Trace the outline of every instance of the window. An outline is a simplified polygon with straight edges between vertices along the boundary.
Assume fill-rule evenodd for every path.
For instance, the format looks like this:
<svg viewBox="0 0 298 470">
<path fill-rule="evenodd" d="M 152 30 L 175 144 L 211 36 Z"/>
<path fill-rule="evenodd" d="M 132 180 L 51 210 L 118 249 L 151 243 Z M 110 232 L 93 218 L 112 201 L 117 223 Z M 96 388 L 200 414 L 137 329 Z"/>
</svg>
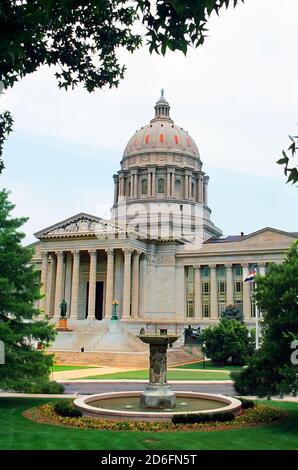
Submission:
<svg viewBox="0 0 298 470">
<path fill-rule="evenodd" d="M 175 182 L 175 195 L 176 197 L 180 197 L 181 195 L 181 183 L 180 179 L 176 179 Z"/>
<path fill-rule="evenodd" d="M 187 300 L 186 307 L 186 317 L 191 318 L 195 317 L 194 316 L 194 304 L 193 300 Z"/>
<path fill-rule="evenodd" d="M 131 197 L 131 182 L 129 182 L 128 185 L 128 197 Z"/>
<path fill-rule="evenodd" d="M 234 284 L 234 289 L 236 293 L 242 293 L 243 289 L 243 285 L 242 281 L 236 281 Z"/>
<path fill-rule="evenodd" d="M 251 317 L 254 318 L 256 317 L 256 304 L 254 300 L 252 300 L 251 303 Z"/>
<path fill-rule="evenodd" d="M 219 316 L 221 316 L 222 312 L 225 310 L 226 306 L 225 302 L 219 302 L 218 304 L 218 308 Z"/>
<path fill-rule="evenodd" d="M 221 293 L 225 293 L 226 291 L 226 282 L 224 281 L 219 281 L 218 284 L 218 292 Z"/>
<path fill-rule="evenodd" d="M 209 282 L 203 282 L 202 285 L 202 293 L 205 294 L 209 294 L 210 290 L 209 289 Z"/>
<path fill-rule="evenodd" d="M 164 193 L 165 189 L 164 190 L 165 183 L 164 185 L 164 180 L 163 178 L 159 178 L 158 181 L 158 193 Z"/>
<path fill-rule="evenodd" d="M 242 276 L 242 266 L 240 265 L 235 265 L 235 276 Z"/>
<path fill-rule="evenodd" d="M 203 304 L 202 312 L 202 316 L 203 318 L 207 318 L 210 317 L 210 305 L 205 303 L 206 304 Z"/>
<path fill-rule="evenodd" d="M 220 277 L 225 277 L 225 266 L 223 265 L 219 265 L 217 268 L 217 275 Z"/>
<path fill-rule="evenodd" d="M 202 269 L 202 276 L 204 277 L 208 277 L 209 275 L 209 266 L 203 266 Z"/>
<path fill-rule="evenodd" d="M 192 181 L 191 186 L 191 196 L 193 199 L 194 195 L 194 184 Z"/>
<path fill-rule="evenodd" d="M 147 179 L 143 179 L 142 182 L 141 187 L 142 185 L 142 194 L 147 194 Z"/>
</svg>

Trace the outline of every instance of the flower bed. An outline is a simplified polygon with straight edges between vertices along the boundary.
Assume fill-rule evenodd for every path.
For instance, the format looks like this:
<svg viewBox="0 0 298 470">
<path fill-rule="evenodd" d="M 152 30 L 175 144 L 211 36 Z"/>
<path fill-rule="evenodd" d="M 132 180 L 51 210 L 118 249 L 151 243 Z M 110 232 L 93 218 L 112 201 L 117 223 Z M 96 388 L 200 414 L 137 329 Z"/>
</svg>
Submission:
<svg viewBox="0 0 298 470">
<path fill-rule="evenodd" d="M 37 422 L 69 427 L 76 428 L 121 431 L 157 431 L 161 432 L 194 431 L 212 431 L 254 426 L 273 423 L 287 416 L 282 410 L 261 404 L 257 404 L 252 408 L 246 409 L 232 421 L 222 422 L 194 423 L 183 423 L 175 424 L 171 422 L 136 422 L 114 421 L 98 419 L 94 419 L 86 417 L 67 417 L 58 415 L 54 409 L 55 404 L 52 403 L 29 409 L 24 412 L 25 417 Z"/>
</svg>

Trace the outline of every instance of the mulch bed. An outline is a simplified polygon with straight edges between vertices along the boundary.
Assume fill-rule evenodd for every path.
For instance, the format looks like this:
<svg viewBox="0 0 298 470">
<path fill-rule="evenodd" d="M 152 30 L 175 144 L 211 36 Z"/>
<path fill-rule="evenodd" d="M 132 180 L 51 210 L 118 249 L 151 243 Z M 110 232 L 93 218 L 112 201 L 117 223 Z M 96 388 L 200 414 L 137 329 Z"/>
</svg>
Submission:
<svg viewBox="0 0 298 470">
<path fill-rule="evenodd" d="M 253 409 L 244 410 L 241 415 L 237 416 L 235 420 L 224 423 L 220 422 L 187 424 L 174 424 L 171 422 L 132 422 L 114 421 L 84 417 L 76 418 L 63 417 L 57 414 L 54 409 L 52 404 L 47 404 L 28 409 L 23 412 L 24 417 L 37 423 L 73 428 L 102 430 L 121 431 L 162 432 L 193 432 L 200 431 L 207 432 L 256 427 L 271 424 L 275 424 L 288 415 L 279 409 L 272 408 L 266 405 L 255 405 Z"/>
</svg>

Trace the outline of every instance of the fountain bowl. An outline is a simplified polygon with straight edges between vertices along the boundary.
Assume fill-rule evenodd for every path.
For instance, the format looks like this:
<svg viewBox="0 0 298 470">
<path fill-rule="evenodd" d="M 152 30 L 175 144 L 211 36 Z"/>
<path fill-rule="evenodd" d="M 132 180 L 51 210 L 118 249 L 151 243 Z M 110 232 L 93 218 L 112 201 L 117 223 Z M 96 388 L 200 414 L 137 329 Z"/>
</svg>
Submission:
<svg viewBox="0 0 298 470">
<path fill-rule="evenodd" d="M 170 421 L 174 415 L 183 414 L 208 414 L 206 413 L 219 414 L 229 412 L 233 413 L 235 416 L 241 412 L 241 402 L 234 398 L 222 395 L 180 391 L 174 392 L 180 404 L 180 409 L 178 412 L 177 407 L 171 410 L 158 410 L 141 408 L 137 411 L 131 411 L 132 405 L 126 404 L 126 401 L 139 401 L 142 394 L 140 391 L 131 391 L 129 392 L 121 392 L 105 393 L 79 397 L 74 402 L 75 407 L 81 410 L 84 416 L 94 418 L 121 421 L 136 421 L 165 422 Z M 191 411 L 187 411 L 187 406 L 184 410 L 183 405 L 187 405 L 187 401 L 192 402 Z M 206 402 L 207 409 L 200 409 L 199 404 L 205 402 Z M 118 408 L 120 403 L 120 409 L 113 409 L 113 400 Z M 109 404 L 106 408 L 103 406 L 106 399 Z M 198 408 L 196 411 L 195 400 L 198 400 Z M 97 402 L 100 405 L 94 406 Z"/>
</svg>

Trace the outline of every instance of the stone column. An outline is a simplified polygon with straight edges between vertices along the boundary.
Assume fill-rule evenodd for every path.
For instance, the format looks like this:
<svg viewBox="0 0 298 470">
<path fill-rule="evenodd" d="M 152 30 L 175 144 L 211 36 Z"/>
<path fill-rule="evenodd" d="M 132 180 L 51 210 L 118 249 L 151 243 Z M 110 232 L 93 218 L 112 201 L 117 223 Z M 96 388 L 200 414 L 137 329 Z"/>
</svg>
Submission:
<svg viewBox="0 0 298 470">
<path fill-rule="evenodd" d="M 67 303 L 67 314 L 68 318 L 70 316 L 71 308 L 71 293 L 72 273 L 72 256 L 70 252 L 68 252 L 66 256 L 66 260 L 65 279 L 65 289 L 64 296 L 65 300 Z"/>
<path fill-rule="evenodd" d="M 105 250 L 107 254 L 107 268 L 106 287 L 106 291 L 105 312 L 105 317 L 109 319 L 110 319 L 112 315 L 112 311 L 113 305 L 112 307 L 114 288 L 114 250 L 111 248 L 109 248 Z"/>
<path fill-rule="evenodd" d="M 184 176 L 184 185 L 185 195 L 185 199 L 188 199 L 188 176 L 186 173 Z"/>
<path fill-rule="evenodd" d="M 234 294 L 233 277 L 232 264 L 227 264 L 225 265 L 226 271 L 226 305 L 234 305 Z"/>
<path fill-rule="evenodd" d="M 140 251 L 136 251 L 133 255 L 132 264 L 132 317 L 137 318 L 139 315 L 139 264 L 141 252 Z"/>
<path fill-rule="evenodd" d="M 209 178 L 210 177 L 206 176 L 204 178 L 204 203 L 207 204 L 208 204 L 208 186 Z"/>
<path fill-rule="evenodd" d="M 44 315 L 45 313 L 46 315 L 46 304 L 47 298 L 46 300 L 47 286 L 47 281 L 48 261 L 48 252 L 46 252 L 48 251 L 42 252 L 42 256 L 41 277 L 41 285 L 40 292 L 43 296 L 40 300 L 40 309 Z"/>
<path fill-rule="evenodd" d="M 114 174 L 116 175 L 113 175 L 114 183 L 114 205 L 116 205 L 118 201 L 118 195 L 119 191 L 118 184 L 119 180 L 118 175 Z"/>
<path fill-rule="evenodd" d="M 72 250 L 73 260 L 72 282 L 71 297 L 71 319 L 78 319 L 78 305 L 79 283 L 79 279 L 80 257 L 80 251 L 78 250 L 74 250 L 73 252 Z"/>
<path fill-rule="evenodd" d="M 172 175 L 168 168 L 167 170 L 167 197 L 171 197 L 172 193 L 171 195 L 171 177 Z"/>
<path fill-rule="evenodd" d="M 195 265 L 194 268 L 194 279 L 195 299 L 195 317 L 196 319 L 200 318 L 201 320 L 202 316 L 202 293 L 201 272 L 201 266 L 199 265 Z"/>
<path fill-rule="evenodd" d="M 188 190 L 189 198 L 193 197 L 192 196 L 192 177 L 190 174 L 188 177 L 188 182 L 189 188 Z"/>
<path fill-rule="evenodd" d="M 147 186 L 148 184 L 147 191 L 147 195 L 150 196 L 152 195 L 152 174 L 150 169 L 148 169 L 148 181 Z"/>
<path fill-rule="evenodd" d="M 51 261 L 50 266 L 50 270 L 48 284 L 48 297 L 46 303 L 46 315 L 50 316 L 52 317 L 54 313 L 55 293 L 55 289 L 56 267 L 56 257 L 54 253 L 50 254 Z"/>
<path fill-rule="evenodd" d="M 91 249 L 93 250 L 88 250 L 90 257 L 90 261 L 89 282 L 89 286 L 88 307 L 88 319 L 90 320 L 94 320 L 95 318 L 95 311 L 96 289 L 96 277 L 97 257 L 97 253 L 95 249 Z"/>
<path fill-rule="evenodd" d="M 203 185 L 203 177 L 201 176 L 199 181 L 200 185 L 199 189 L 200 197 L 200 202 L 203 203 L 204 203 Z"/>
<path fill-rule="evenodd" d="M 130 174 L 130 187 L 129 198 L 132 198 L 133 196 L 134 180 L 133 174 Z"/>
<path fill-rule="evenodd" d="M 139 174 L 135 173 L 134 178 L 135 179 L 134 184 L 134 198 L 137 199 L 138 197 L 138 175 Z"/>
<path fill-rule="evenodd" d="M 55 303 L 55 307 L 54 314 L 55 317 L 60 317 L 60 304 L 63 298 L 64 293 L 63 290 L 63 269 L 64 255 L 63 251 L 58 251 L 57 253 L 56 251 L 57 260 L 56 281 Z"/>
<path fill-rule="evenodd" d="M 209 265 L 210 269 L 210 318 L 214 320 L 219 318 L 218 317 L 218 306 L 217 285 L 217 279 L 216 266 L 215 264 L 213 265 Z"/>
<path fill-rule="evenodd" d="M 122 318 L 125 319 L 130 318 L 130 314 L 131 294 L 131 257 L 133 250 L 129 248 L 127 248 L 123 250 L 124 254 L 124 269 L 123 292 L 123 313 Z"/>
<path fill-rule="evenodd" d="M 156 195 L 156 172 L 155 168 L 150 170 L 152 171 L 152 194 L 151 194 L 154 198 Z"/>
<path fill-rule="evenodd" d="M 174 168 L 171 172 L 170 177 L 170 195 L 173 196 L 175 195 L 175 170 Z"/>
<path fill-rule="evenodd" d="M 251 283 L 249 282 L 243 282 L 243 312 L 244 320 L 247 321 L 251 321 L 251 304 L 250 287 Z M 248 264 L 244 264 L 242 265 L 243 269 L 243 279 L 248 276 L 249 272 L 249 268 Z"/>
<path fill-rule="evenodd" d="M 123 200 L 125 195 L 124 192 L 125 194 L 124 187 L 124 179 L 123 175 L 120 175 L 119 178 L 119 201 Z"/>
</svg>

